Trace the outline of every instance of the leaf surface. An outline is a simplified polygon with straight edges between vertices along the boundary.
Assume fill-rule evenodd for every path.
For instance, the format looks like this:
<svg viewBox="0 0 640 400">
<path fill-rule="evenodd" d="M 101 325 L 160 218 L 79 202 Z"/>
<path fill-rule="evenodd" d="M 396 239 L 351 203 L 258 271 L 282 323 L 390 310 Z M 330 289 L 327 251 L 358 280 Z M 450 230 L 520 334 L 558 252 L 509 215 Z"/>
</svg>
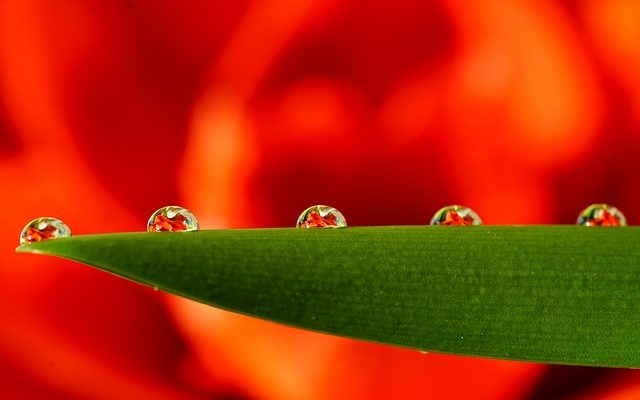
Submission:
<svg viewBox="0 0 640 400">
<path fill-rule="evenodd" d="M 428 351 L 550 363 L 640 368 L 640 228 L 588 228 L 580 226 L 486 226 L 458 227 L 404 226 L 400 227 L 361 227 L 342 229 L 288 229 L 217 230 L 179 233 L 131 233 L 81 236 L 37 242 L 19 247 L 17 251 L 52 255 L 78 261 L 149 286 L 228 310 L 315 331 Z"/>
</svg>

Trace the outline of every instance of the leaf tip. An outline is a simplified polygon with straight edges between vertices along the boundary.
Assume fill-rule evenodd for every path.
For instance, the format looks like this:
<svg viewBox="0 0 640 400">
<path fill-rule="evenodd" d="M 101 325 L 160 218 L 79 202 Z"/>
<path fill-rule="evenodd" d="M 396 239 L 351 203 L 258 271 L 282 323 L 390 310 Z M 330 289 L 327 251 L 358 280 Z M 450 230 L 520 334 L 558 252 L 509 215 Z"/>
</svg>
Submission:
<svg viewBox="0 0 640 400">
<path fill-rule="evenodd" d="M 15 249 L 16 254 L 17 253 L 24 253 L 39 254 L 43 254 L 44 252 L 40 250 L 33 246 L 33 244 L 23 244 L 19 246 Z"/>
</svg>

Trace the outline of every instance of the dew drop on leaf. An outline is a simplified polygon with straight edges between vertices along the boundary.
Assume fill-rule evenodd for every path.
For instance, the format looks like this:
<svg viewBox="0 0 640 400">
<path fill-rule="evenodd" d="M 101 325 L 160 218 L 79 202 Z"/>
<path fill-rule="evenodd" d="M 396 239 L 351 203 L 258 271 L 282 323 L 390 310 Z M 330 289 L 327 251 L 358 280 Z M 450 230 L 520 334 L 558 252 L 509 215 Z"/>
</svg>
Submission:
<svg viewBox="0 0 640 400">
<path fill-rule="evenodd" d="M 338 210 L 332 207 L 324 205 L 315 205 L 304 210 L 297 220 L 296 227 L 299 228 L 342 228 L 347 227 L 346 219 L 344 217 Z"/>
<path fill-rule="evenodd" d="M 150 232 L 178 232 L 195 231 L 199 229 L 199 224 L 194 214 L 185 208 L 177 206 L 167 206 L 159 209 L 152 214 L 147 223 L 147 230 Z"/>
<path fill-rule="evenodd" d="M 623 213 L 617 208 L 607 204 L 602 203 L 600 204 L 593 204 L 584 209 L 580 214 L 577 221 L 577 225 L 592 226 L 627 226 L 626 219 Z"/>
<path fill-rule="evenodd" d="M 20 244 L 26 244 L 45 240 L 72 236 L 69 227 L 59 219 L 51 217 L 40 217 L 29 222 L 23 229 L 20 236 Z"/>
<path fill-rule="evenodd" d="M 442 208 L 435 213 L 430 222 L 431 225 L 459 225 L 463 226 L 468 225 L 481 225 L 482 222 L 479 216 L 470 208 L 459 205 L 450 205 Z"/>
</svg>

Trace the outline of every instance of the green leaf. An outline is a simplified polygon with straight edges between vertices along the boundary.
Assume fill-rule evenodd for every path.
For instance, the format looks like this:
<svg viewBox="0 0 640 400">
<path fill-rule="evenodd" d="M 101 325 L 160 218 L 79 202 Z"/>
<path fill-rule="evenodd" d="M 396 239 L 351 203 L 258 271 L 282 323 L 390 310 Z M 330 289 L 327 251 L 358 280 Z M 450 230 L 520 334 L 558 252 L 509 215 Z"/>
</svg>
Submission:
<svg viewBox="0 0 640 400">
<path fill-rule="evenodd" d="M 17 251 L 54 255 L 86 263 L 129 279 L 221 308 L 315 331 L 428 351 L 551 363 L 627 367 L 640 367 L 640 228 L 590 228 L 578 226 L 533 226 L 415 227 L 405 226 L 334 229 L 282 229 L 220 230 L 180 233 L 133 233 L 83 236 L 39 242 L 19 247 Z"/>
</svg>

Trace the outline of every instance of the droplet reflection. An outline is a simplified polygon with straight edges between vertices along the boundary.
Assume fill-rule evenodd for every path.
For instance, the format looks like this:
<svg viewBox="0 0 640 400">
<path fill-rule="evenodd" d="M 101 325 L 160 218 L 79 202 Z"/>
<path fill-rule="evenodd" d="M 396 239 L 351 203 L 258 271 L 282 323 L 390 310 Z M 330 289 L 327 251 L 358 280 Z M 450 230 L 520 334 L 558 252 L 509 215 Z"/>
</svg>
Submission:
<svg viewBox="0 0 640 400">
<path fill-rule="evenodd" d="M 450 205 L 442 208 L 435 213 L 431 220 L 431 225 L 481 225 L 482 222 L 479 216 L 470 208 L 459 205 Z"/>
<path fill-rule="evenodd" d="M 185 208 L 176 206 L 168 206 L 159 209 L 152 214 L 147 224 L 147 230 L 150 232 L 178 232 L 195 231 L 199 229 L 199 225 L 195 215 Z"/>
<path fill-rule="evenodd" d="M 40 217 L 29 222 L 23 229 L 20 235 L 20 244 L 24 244 L 36 242 L 44 240 L 66 237 L 71 236 L 70 228 L 63 222 L 57 218 L 49 217 Z"/>
<path fill-rule="evenodd" d="M 296 227 L 301 228 L 340 228 L 347 227 L 346 219 L 344 217 L 338 210 L 332 207 L 324 205 L 315 205 L 304 210 L 297 220 Z"/>
<path fill-rule="evenodd" d="M 626 226 L 627 224 L 624 214 L 617 208 L 607 204 L 601 203 L 599 204 L 593 204 L 583 210 L 578 217 L 577 224 L 587 226 Z"/>
</svg>

